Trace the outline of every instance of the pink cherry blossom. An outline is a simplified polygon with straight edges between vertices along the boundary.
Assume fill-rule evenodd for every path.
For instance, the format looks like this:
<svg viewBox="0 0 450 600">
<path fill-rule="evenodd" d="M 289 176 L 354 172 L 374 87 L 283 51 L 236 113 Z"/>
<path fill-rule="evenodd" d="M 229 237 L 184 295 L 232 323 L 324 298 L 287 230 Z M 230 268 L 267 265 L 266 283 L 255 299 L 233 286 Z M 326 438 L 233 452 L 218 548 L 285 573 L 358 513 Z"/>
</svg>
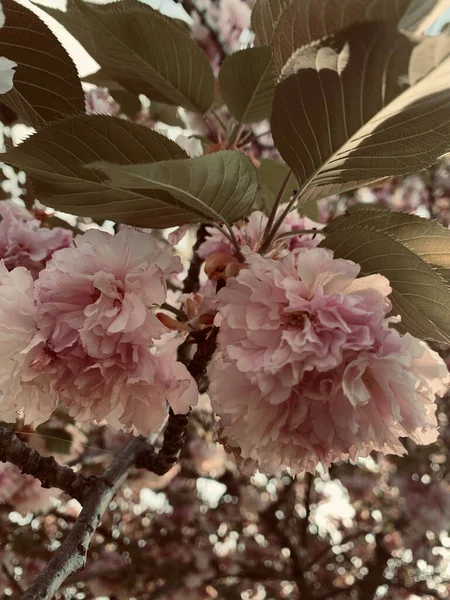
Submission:
<svg viewBox="0 0 450 600">
<path fill-rule="evenodd" d="M 208 236 L 198 250 L 198 255 L 207 261 L 206 269 L 208 273 L 215 268 L 217 262 L 220 265 L 232 262 L 239 262 L 234 246 L 217 228 L 207 227 Z M 244 220 L 234 225 L 233 230 L 237 241 L 240 246 L 247 246 L 255 252 L 260 248 L 268 221 L 268 217 L 262 211 L 254 211 Z M 316 235 L 305 234 L 307 235 L 295 235 L 287 237 L 278 238 L 272 243 L 271 250 L 275 251 L 278 256 L 283 256 L 287 251 L 297 253 L 317 246 L 323 238 L 320 234 Z M 323 225 L 315 222 L 306 217 L 301 217 L 295 212 L 291 212 L 284 220 L 278 231 L 278 235 L 304 230 L 321 229 Z M 282 213 L 284 206 L 279 209 L 278 214 Z"/>
<path fill-rule="evenodd" d="M 166 278 L 181 271 L 181 261 L 174 257 L 170 246 L 159 247 L 148 234 L 124 227 L 114 236 L 94 229 L 75 239 L 75 246 L 56 252 L 31 289 L 31 282 L 18 281 L 22 287 L 18 289 L 15 281 L 6 279 L 0 287 L 0 330 L 15 353 L 0 373 L 0 388 L 4 393 L 0 412 L 13 421 L 18 410 L 23 412 L 27 423 L 39 423 L 47 420 L 59 402 L 64 403 L 72 416 L 81 422 L 106 420 L 110 425 L 147 435 L 161 425 L 167 414 L 167 401 L 176 413 L 185 412 L 196 402 L 196 385 L 184 365 L 176 361 L 177 340 L 155 347 L 155 343 L 168 331 L 156 317 L 154 309 L 165 301 L 166 293 Z M 2 298 L 2 293 L 5 299 L 18 297 L 24 303 L 24 319 L 8 320 L 9 305 Z M 9 277 L 23 277 L 17 268 Z"/>
<path fill-rule="evenodd" d="M 240 37 L 244 30 L 250 28 L 251 9 L 246 3 L 241 0 L 223 0 L 220 4 L 220 10 L 217 19 L 217 24 L 222 38 L 233 53 L 241 48 Z"/>
<path fill-rule="evenodd" d="M 164 302 L 166 295 L 165 278 L 182 270 L 181 260 L 174 256 L 171 248 L 167 245 L 161 252 L 150 235 L 128 228 L 123 228 L 114 236 L 94 229 L 75 239 L 75 247 L 62 250 L 56 253 L 36 282 L 35 295 L 38 311 L 38 326 L 48 340 L 50 349 L 57 353 L 79 342 L 91 358 L 106 358 L 117 355 L 123 360 L 127 358 L 127 349 L 159 337 L 166 331 L 161 325 L 151 308 Z"/>
<path fill-rule="evenodd" d="M 12 201 L 1 201 L 0 206 L 0 257 L 4 260 L 6 267 L 10 270 L 18 266 L 23 266 L 29 269 L 35 277 L 44 266 L 55 250 L 70 246 L 73 236 L 70 230 L 62 228 L 51 228 L 43 227 L 41 221 L 35 218 L 31 212 Z"/>
<path fill-rule="evenodd" d="M 409 335 L 401 336 L 389 326 L 390 303 L 387 297 L 391 290 L 388 281 L 379 274 L 356 279 L 360 267 L 350 261 L 334 259 L 330 250 L 315 248 L 277 261 L 247 252 L 247 266 L 219 292 L 218 350 L 209 368 L 210 385 L 209 392 L 213 407 L 220 417 L 220 438 L 229 448 L 268 472 L 277 472 L 288 467 L 295 472 L 306 470 L 313 471 L 320 461 L 326 468 L 334 461 L 368 455 L 374 449 L 387 453 L 404 454 L 404 449 L 398 438 L 408 436 L 418 443 L 426 444 L 436 440 L 435 395 L 446 392 L 450 379 L 443 361 L 423 343 Z"/>
</svg>

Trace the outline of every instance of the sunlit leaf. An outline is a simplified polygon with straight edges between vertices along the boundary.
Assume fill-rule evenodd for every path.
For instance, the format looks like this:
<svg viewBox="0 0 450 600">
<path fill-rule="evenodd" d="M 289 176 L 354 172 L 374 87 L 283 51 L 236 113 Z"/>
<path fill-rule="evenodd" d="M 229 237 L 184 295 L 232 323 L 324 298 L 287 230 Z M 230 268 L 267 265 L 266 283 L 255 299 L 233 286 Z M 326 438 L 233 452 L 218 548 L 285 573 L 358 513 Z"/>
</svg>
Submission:
<svg viewBox="0 0 450 600">
<path fill-rule="evenodd" d="M 333 250 L 336 257 L 348 259 L 361 265 L 361 275 L 380 273 L 389 279 L 393 291 L 390 298 L 393 304 L 393 314 L 401 315 L 401 325 L 403 329 L 420 338 L 437 342 L 450 343 L 450 290 L 442 275 L 448 277 L 450 262 L 450 232 L 439 225 L 428 220 L 401 213 L 393 213 L 377 208 L 363 209 L 352 210 L 347 216 L 339 217 L 325 227 L 326 236 L 321 245 Z"/>
<path fill-rule="evenodd" d="M 169 223 L 174 209 L 184 209 L 187 214 L 184 222 L 203 220 L 217 220 L 232 223 L 247 215 L 254 203 L 258 189 L 258 181 L 257 172 L 250 159 L 239 151 L 223 151 L 196 158 L 126 166 L 101 162 L 89 165 L 106 175 L 113 189 L 142 190 L 154 189 L 168 192 L 166 199 L 167 208 L 165 215 Z M 162 207 L 159 217 L 163 217 Z"/>
<path fill-rule="evenodd" d="M 391 21 L 396 24 L 400 19 L 409 5 L 411 0 L 301 0 L 290 3 L 278 20 L 273 36 L 273 58 L 274 72 L 277 79 L 281 75 L 284 66 L 295 51 L 305 45 L 341 30 L 355 23 L 380 20 Z"/>
<path fill-rule="evenodd" d="M 5 15 L 5 25 L 0 30 L 0 55 L 17 63 L 15 70 L 13 90 L 1 96 L 0 102 L 11 110 L 18 116 L 19 120 L 36 128 L 47 122 L 85 111 L 84 94 L 74 63 L 57 38 L 35 13 L 12 0 L 3 0 L 2 5 Z"/>
<path fill-rule="evenodd" d="M 241 123 L 250 123 L 260 121 L 270 116 L 275 86 L 272 71 L 272 55 L 270 46 L 261 46 L 240 51 L 226 58 L 219 73 L 219 80 L 222 96 L 232 115 Z"/>
<path fill-rule="evenodd" d="M 411 66 L 411 60 L 424 60 L 428 53 L 413 51 L 414 43 L 391 26 L 383 23 L 368 23 L 351 27 L 318 43 L 298 51 L 291 63 L 292 73 L 277 86 L 274 99 L 272 118 L 272 132 L 276 146 L 305 189 L 301 199 L 305 201 L 356 188 L 395 175 L 400 175 L 424 169 L 434 163 L 438 157 L 450 150 L 450 89 L 448 85 L 449 65 L 447 60 L 434 68 L 428 64 Z M 410 73 L 429 73 L 410 87 L 408 78 Z"/>
<path fill-rule="evenodd" d="M 350 207 L 347 214 L 336 218 L 326 226 L 327 231 L 333 231 L 343 229 L 355 229 L 362 228 L 376 231 L 390 236 L 416 254 L 425 262 L 434 268 L 449 285 L 450 283 L 450 230 L 444 227 L 435 221 L 417 216 L 400 212 L 393 212 L 379 206 L 361 205 L 355 207 Z"/>
</svg>

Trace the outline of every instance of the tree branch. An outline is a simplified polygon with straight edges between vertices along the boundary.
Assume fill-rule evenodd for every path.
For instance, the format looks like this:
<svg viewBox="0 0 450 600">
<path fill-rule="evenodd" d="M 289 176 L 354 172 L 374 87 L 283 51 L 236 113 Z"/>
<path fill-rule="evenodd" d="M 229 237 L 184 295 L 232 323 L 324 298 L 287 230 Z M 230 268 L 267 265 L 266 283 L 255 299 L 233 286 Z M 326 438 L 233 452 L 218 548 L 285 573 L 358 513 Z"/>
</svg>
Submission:
<svg viewBox="0 0 450 600">
<path fill-rule="evenodd" d="M 104 513 L 115 494 L 125 480 L 129 470 L 134 464 L 138 450 L 148 441 L 141 438 L 135 438 L 127 443 L 111 464 L 102 475 L 98 477 L 84 499 L 84 507 L 71 531 L 63 543 L 29 589 L 22 595 L 20 600 L 50 600 L 68 577 L 84 568 L 88 549 L 93 535 Z"/>
<path fill-rule="evenodd" d="M 201 244 L 205 241 L 207 234 L 205 225 L 200 225 L 197 231 L 197 236 L 196 241 L 193 247 L 193 254 L 187 275 L 183 283 L 183 293 L 194 293 L 198 291 L 200 287 L 199 276 L 201 267 L 203 260 L 199 257 L 197 252 Z"/>
<path fill-rule="evenodd" d="M 0 427 L 0 462 L 10 462 L 16 466 L 25 474 L 31 475 L 39 480 L 43 488 L 50 488 L 54 487 L 60 489 L 81 502 L 91 487 L 95 479 L 78 474 L 68 467 L 59 465 L 53 456 L 49 457 L 43 457 L 36 451 L 18 437 L 13 429 Z"/>
</svg>

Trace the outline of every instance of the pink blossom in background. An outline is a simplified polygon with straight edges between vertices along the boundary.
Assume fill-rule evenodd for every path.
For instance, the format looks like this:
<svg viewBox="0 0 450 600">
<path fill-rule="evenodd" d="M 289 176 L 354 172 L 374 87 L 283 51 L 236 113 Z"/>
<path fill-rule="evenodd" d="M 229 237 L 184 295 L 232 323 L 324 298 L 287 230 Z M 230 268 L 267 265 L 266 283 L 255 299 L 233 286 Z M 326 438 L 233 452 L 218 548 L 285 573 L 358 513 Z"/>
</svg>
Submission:
<svg viewBox="0 0 450 600">
<path fill-rule="evenodd" d="M 217 23 L 221 37 L 231 52 L 237 52 L 241 47 L 240 39 L 243 31 L 250 28 L 251 10 L 247 3 L 241 0 L 222 0 L 220 4 L 220 9 L 217 18 Z"/>
<path fill-rule="evenodd" d="M 428 444 L 436 439 L 435 394 L 443 395 L 450 383 L 450 377 L 442 360 L 423 343 L 409 335 L 401 336 L 389 327 L 389 282 L 379 274 L 356 279 L 360 268 L 352 262 L 334 258 L 330 251 L 317 248 L 276 260 L 246 252 L 247 266 L 219 292 L 219 313 L 215 321 L 220 327 L 217 352 L 209 368 L 210 385 L 209 392 L 214 410 L 220 416 L 221 440 L 264 471 L 274 473 L 289 467 L 295 472 L 305 470 L 314 471 L 319 461 L 327 468 L 333 461 L 364 456 L 374 450 L 397 454 L 405 453 L 399 437 L 410 437 L 417 443 Z"/>
<path fill-rule="evenodd" d="M 120 112 L 120 105 L 114 100 L 107 88 L 97 87 L 86 91 L 85 96 L 86 110 L 87 114 L 104 114 L 113 116 L 117 116 Z"/>
<path fill-rule="evenodd" d="M 12 201 L 5 200 L 0 202 L 0 259 L 4 260 L 6 267 L 10 270 L 22 265 L 30 270 L 35 278 L 50 258 L 55 250 L 67 247 L 72 243 L 73 233 L 68 229 L 43 227 L 41 221 L 35 218 L 31 212 Z"/>
<path fill-rule="evenodd" d="M 130 429 L 146 435 L 160 427 L 166 416 L 166 400 L 176 413 L 186 413 L 197 398 L 196 385 L 186 368 L 176 360 L 177 341 L 168 343 L 157 349 L 153 344 L 168 332 L 152 310 L 164 302 L 166 295 L 166 278 L 181 271 L 181 261 L 174 256 L 171 246 L 159 247 L 149 234 L 123 227 L 115 236 L 94 229 L 74 239 L 74 247 L 57 251 L 36 282 L 33 289 L 17 290 L 14 281 L 7 280 L 0 287 L 0 329 L 4 321 L 5 341 L 13 348 L 18 347 L 22 352 L 6 365 L 1 373 L 0 388 L 4 393 L 0 414 L 5 413 L 11 421 L 15 411 L 23 411 L 27 423 L 38 423 L 46 421 L 59 402 L 63 402 L 72 416 L 80 422 L 105 420 L 114 427 Z M 26 324 L 10 322 L 6 325 L 8 313 L 6 304 L 3 320 L 1 297 L 18 296 L 19 292 L 35 299 L 23 309 Z"/>
<path fill-rule="evenodd" d="M 25 475 L 13 464 L 0 462 L 0 505 L 5 504 L 9 504 L 16 510 L 23 513 L 29 512 L 36 513 L 44 511 L 51 506 L 51 498 L 58 498 L 61 494 L 60 489 L 47 489 L 42 487 L 40 481 L 30 475 Z"/>
</svg>

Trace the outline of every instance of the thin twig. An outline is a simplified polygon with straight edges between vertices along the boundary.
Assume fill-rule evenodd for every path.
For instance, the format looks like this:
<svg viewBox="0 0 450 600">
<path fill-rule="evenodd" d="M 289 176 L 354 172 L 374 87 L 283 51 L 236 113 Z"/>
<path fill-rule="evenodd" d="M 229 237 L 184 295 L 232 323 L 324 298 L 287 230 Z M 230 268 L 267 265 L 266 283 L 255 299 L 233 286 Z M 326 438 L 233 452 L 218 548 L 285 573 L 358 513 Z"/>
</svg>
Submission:
<svg viewBox="0 0 450 600">
<path fill-rule="evenodd" d="M 0 427 L 0 462 L 10 462 L 16 466 L 25 474 L 31 475 L 41 482 L 42 487 L 47 488 L 58 488 L 81 502 L 90 489 L 95 478 L 84 476 L 75 472 L 68 467 L 59 465 L 53 456 L 49 457 L 44 457 L 17 436 L 15 430 L 5 427 Z"/>
</svg>

